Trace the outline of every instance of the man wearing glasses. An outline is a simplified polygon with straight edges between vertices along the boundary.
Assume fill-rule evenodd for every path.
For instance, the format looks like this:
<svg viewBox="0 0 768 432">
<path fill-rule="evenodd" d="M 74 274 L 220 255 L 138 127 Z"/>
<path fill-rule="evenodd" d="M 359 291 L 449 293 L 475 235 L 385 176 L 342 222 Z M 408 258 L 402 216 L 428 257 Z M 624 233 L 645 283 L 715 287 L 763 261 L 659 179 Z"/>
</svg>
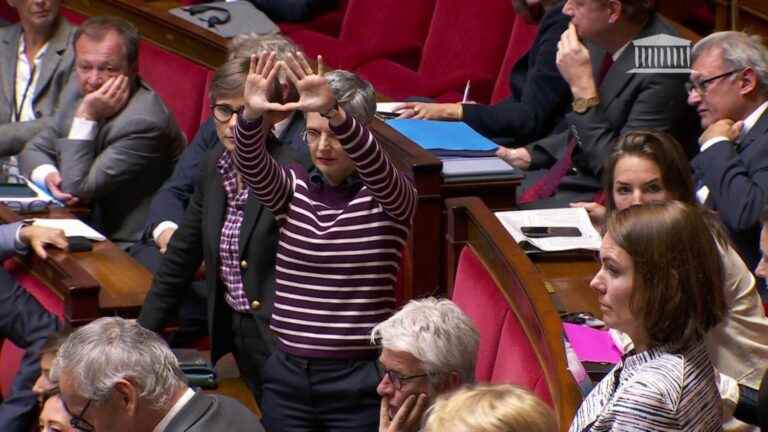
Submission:
<svg viewBox="0 0 768 432">
<path fill-rule="evenodd" d="M 704 131 L 699 140 L 700 154 L 692 160 L 698 200 L 718 212 L 731 237 L 748 266 L 754 270 L 761 257 L 759 246 L 760 228 L 759 218 L 762 210 L 768 202 L 768 105 L 768 51 L 757 39 L 740 32 L 719 32 L 704 38 L 694 46 L 692 70 L 688 87 L 688 103 L 696 108 Z M 764 284 L 760 283 L 761 297 L 768 299 Z"/>
<path fill-rule="evenodd" d="M 380 432 L 406 432 L 419 430 L 424 413 L 438 395 L 454 390 L 464 384 L 473 383 L 479 340 L 479 335 L 471 320 L 452 301 L 445 299 L 426 298 L 411 301 L 390 318 L 376 326 L 371 333 L 372 343 L 381 345 L 382 350 L 379 359 L 381 379 L 377 389 L 381 398 Z"/>
<path fill-rule="evenodd" d="M 99 319 L 75 331 L 59 349 L 51 370 L 51 380 L 59 385 L 63 405 L 71 416 L 70 425 L 78 431 L 91 432 L 158 432 L 192 431 L 263 432 L 263 427 L 255 416 L 236 400 L 220 395 L 210 395 L 188 388 L 175 356 L 159 336 L 136 323 L 120 318 L 115 317 Z"/>
</svg>

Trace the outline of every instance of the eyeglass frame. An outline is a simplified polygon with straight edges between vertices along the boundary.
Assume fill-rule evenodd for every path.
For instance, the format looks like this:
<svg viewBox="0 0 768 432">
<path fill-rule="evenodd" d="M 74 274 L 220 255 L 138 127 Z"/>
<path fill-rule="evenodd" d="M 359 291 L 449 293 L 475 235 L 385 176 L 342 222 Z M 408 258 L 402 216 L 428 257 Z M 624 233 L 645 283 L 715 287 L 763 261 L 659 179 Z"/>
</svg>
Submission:
<svg viewBox="0 0 768 432">
<path fill-rule="evenodd" d="M 419 378 L 435 375 L 435 373 L 427 373 L 408 375 L 402 375 L 399 373 L 386 368 L 382 363 L 378 363 L 379 374 L 382 379 L 386 376 L 395 388 L 399 391 L 401 391 L 404 383 L 414 379 Z"/>
<path fill-rule="evenodd" d="M 694 90 L 701 96 L 703 96 L 707 93 L 709 84 L 717 80 L 728 76 L 744 70 L 744 68 L 737 68 L 726 72 L 700 81 L 696 81 L 689 79 L 685 84 L 685 88 L 688 95 Z"/>
<path fill-rule="evenodd" d="M 225 123 L 229 122 L 234 114 L 237 114 L 240 118 L 244 111 L 245 106 L 244 105 L 234 111 L 233 107 L 227 104 L 213 104 L 211 106 L 212 114 L 215 120 L 221 123 Z M 216 115 L 216 110 L 220 107 L 226 108 L 229 114 L 224 121 Z"/>
<path fill-rule="evenodd" d="M 93 401 L 92 399 L 88 399 L 87 402 L 81 411 L 80 414 L 76 415 L 70 413 L 71 418 L 70 421 L 70 426 L 80 431 L 85 432 L 94 432 L 95 428 L 92 424 L 83 418 L 83 417 Z"/>
</svg>

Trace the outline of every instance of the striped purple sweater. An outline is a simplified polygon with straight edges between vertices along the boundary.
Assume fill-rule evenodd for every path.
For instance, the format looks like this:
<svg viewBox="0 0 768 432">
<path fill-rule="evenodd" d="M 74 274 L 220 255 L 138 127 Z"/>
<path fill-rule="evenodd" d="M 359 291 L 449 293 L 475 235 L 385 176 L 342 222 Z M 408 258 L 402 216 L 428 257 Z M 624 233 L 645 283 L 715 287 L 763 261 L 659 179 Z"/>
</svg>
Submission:
<svg viewBox="0 0 768 432">
<path fill-rule="evenodd" d="M 249 123 L 240 116 L 235 133 L 237 147 L 235 158 L 236 164 L 251 192 L 271 210 L 280 224 L 280 232 L 276 263 L 276 293 L 271 323 L 283 351 L 300 356 L 320 358 L 351 358 L 372 357 L 377 349 L 369 344 L 370 329 L 394 313 L 394 290 L 403 248 L 406 242 L 416 205 L 416 192 L 410 181 L 394 167 L 366 127 L 362 126 L 350 115 L 347 120 L 332 130 L 356 165 L 361 182 L 337 186 L 311 180 L 307 171 L 299 166 L 282 167 L 266 152 L 262 118 Z"/>
</svg>

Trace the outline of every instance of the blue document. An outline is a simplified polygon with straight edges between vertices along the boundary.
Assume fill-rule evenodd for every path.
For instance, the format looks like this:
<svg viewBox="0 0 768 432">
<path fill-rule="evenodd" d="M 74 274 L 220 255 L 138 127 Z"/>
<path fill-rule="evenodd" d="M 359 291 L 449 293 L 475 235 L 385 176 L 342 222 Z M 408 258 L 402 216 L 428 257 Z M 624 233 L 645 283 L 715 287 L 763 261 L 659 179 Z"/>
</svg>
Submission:
<svg viewBox="0 0 768 432">
<path fill-rule="evenodd" d="M 425 149 L 439 153 L 444 151 L 455 152 L 481 153 L 485 155 L 493 155 L 497 147 L 495 143 L 480 134 L 463 122 L 408 119 L 392 119 L 386 121 L 390 126 Z"/>
</svg>

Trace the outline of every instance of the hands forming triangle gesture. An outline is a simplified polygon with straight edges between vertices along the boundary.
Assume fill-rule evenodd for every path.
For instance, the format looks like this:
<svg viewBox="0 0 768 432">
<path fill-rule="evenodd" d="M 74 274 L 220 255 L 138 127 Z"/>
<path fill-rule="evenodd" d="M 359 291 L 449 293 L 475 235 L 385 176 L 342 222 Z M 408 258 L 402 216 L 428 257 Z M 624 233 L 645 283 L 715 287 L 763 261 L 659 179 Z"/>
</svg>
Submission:
<svg viewBox="0 0 768 432">
<path fill-rule="evenodd" d="M 321 55 L 317 59 L 317 72 L 314 71 L 304 55 L 299 52 L 297 56 L 289 53 L 284 61 L 276 61 L 276 53 L 268 52 L 259 56 L 255 55 L 251 56 L 250 66 L 244 89 L 244 117 L 251 120 L 258 118 L 266 111 L 295 111 L 327 113 L 338 104 L 327 81 L 323 76 L 324 68 Z M 282 104 L 269 101 L 268 96 L 278 73 L 281 69 L 285 71 L 286 76 L 295 86 L 299 94 L 299 101 Z"/>
</svg>

